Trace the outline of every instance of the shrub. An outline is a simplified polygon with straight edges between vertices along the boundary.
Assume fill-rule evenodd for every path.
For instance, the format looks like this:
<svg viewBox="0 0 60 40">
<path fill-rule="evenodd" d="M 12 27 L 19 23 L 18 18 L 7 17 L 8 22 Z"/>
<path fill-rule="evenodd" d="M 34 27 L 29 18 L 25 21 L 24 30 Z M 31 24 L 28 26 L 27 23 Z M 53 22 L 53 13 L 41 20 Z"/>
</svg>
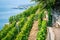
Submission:
<svg viewBox="0 0 60 40">
<path fill-rule="evenodd" d="M 42 11 L 38 14 L 38 26 L 39 30 L 40 30 L 42 23 L 44 15 L 44 10 L 40 10 Z"/>
<path fill-rule="evenodd" d="M 51 8 L 49 8 L 48 11 L 48 26 L 51 26 L 52 24 L 52 17 L 51 12 Z"/>
<path fill-rule="evenodd" d="M 18 29 L 15 27 L 13 27 L 7 34 L 2 40 L 11 40 L 15 38 L 18 33 Z M 26 18 L 22 18 L 21 21 L 19 21 L 17 25 L 18 25 L 19 31 L 20 32 L 22 27 L 26 21 Z"/>
<path fill-rule="evenodd" d="M 40 30 L 38 31 L 37 35 L 37 39 L 35 40 L 45 40 L 46 39 L 47 29 L 46 25 L 46 21 L 43 20 L 42 22 L 42 26 Z"/>
<path fill-rule="evenodd" d="M 28 38 L 29 33 L 32 27 L 34 18 L 34 14 L 33 13 L 30 17 L 21 30 L 21 31 L 17 36 L 15 40 L 27 40 Z"/>
<path fill-rule="evenodd" d="M 7 27 L 4 27 L 6 28 L 2 30 L 0 34 L 0 39 L 4 38 L 9 31 L 14 27 L 15 27 L 16 23 L 17 22 L 14 22 Z"/>
</svg>

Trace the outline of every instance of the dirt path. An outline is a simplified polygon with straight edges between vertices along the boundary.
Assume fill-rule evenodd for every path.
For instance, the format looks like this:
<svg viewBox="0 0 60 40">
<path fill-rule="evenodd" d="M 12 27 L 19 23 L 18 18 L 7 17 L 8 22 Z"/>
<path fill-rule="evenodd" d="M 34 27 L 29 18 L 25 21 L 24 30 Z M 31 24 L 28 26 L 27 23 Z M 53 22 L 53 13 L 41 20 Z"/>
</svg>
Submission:
<svg viewBox="0 0 60 40">
<path fill-rule="evenodd" d="M 34 21 L 33 27 L 32 28 L 30 32 L 30 34 L 28 38 L 28 40 L 36 40 L 36 38 L 38 30 L 38 21 Z"/>
</svg>

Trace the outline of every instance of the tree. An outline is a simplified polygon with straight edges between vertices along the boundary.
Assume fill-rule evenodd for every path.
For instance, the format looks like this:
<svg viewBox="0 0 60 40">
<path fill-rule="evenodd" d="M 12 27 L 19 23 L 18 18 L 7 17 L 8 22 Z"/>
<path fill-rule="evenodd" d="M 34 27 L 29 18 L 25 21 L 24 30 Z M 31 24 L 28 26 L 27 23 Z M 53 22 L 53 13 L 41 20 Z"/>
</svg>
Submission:
<svg viewBox="0 0 60 40">
<path fill-rule="evenodd" d="M 51 5 L 50 6 L 54 5 L 56 0 L 31 0 L 39 3 L 44 2 L 47 6 Z"/>
</svg>

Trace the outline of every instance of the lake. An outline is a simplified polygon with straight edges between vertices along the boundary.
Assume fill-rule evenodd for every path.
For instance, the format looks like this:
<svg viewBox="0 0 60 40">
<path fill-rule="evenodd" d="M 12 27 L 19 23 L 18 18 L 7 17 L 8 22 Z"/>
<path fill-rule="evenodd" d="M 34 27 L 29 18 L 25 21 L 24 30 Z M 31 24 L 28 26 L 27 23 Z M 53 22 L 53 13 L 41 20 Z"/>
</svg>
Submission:
<svg viewBox="0 0 60 40">
<path fill-rule="evenodd" d="M 30 2 L 30 0 L 0 0 L 0 30 L 3 28 L 4 24 L 8 23 L 9 22 L 8 18 L 9 20 L 9 17 L 20 13 L 24 11 L 25 10 L 27 10 L 23 8 L 21 9 L 14 9 L 12 8 L 17 8 L 23 5 L 23 6 L 31 4 L 34 4 L 36 2 Z"/>
</svg>

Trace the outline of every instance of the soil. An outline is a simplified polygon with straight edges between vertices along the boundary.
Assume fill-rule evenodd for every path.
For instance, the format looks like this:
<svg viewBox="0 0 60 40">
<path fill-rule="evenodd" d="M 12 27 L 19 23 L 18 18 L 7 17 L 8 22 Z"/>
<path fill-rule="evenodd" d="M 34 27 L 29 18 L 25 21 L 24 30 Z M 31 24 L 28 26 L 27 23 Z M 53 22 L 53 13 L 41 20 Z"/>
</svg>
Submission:
<svg viewBox="0 0 60 40">
<path fill-rule="evenodd" d="M 36 38 L 38 30 L 38 21 L 34 21 L 33 27 L 32 28 L 30 32 L 30 34 L 28 38 L 28 40 L 36 40 Z"/>
</svg>

